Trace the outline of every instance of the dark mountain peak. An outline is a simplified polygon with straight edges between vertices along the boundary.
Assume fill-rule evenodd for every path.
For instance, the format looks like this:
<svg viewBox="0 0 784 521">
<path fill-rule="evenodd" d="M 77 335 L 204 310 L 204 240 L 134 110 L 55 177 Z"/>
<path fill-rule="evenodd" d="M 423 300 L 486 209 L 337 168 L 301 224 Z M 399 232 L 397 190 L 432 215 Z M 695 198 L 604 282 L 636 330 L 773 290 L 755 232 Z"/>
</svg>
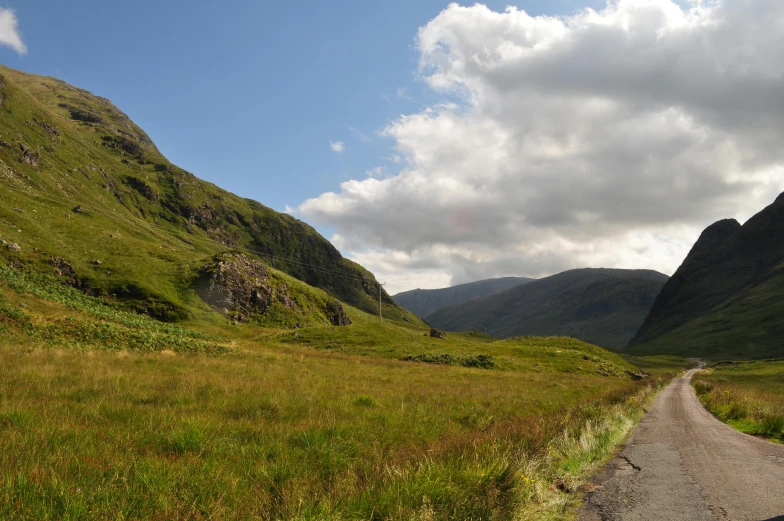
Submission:
<svg viewBox="0 0 784 521">
<path fill-rule="evenodd" d="M 718 242 L 722 242 L 742 227 L 740 223 L 734 219 L 730 218 L 720 220 L 707 227 L 701 234 L 694 247 L 696 248 L 702 245 L 714 244 Z"/>
<path fill-rule="evenodd" d="M 691 262 L 702 262 L 716 255 L 728 242 L 733 235 L 743 228 L 738 221 L 734 219 L 722 219 L 708 226 L 702 233 L 691 249 L 683 263 L 685 265 Z"/>
<path fill-rule="evenodd" d="M 703 317 L 709 316 L 769 278 L 772 270 L 784 260 L 784 193 L 741 226 L 735 219 L 725 219 L 717 222 L 705 229 L 678 270 L 662 289 L 642 327 L 631 341 L 630 346 L 638 346 L 652 341 L 691 323 L 704 322 Z M 756 329 L 763 338 L 771 323 Z"/>
</svg>

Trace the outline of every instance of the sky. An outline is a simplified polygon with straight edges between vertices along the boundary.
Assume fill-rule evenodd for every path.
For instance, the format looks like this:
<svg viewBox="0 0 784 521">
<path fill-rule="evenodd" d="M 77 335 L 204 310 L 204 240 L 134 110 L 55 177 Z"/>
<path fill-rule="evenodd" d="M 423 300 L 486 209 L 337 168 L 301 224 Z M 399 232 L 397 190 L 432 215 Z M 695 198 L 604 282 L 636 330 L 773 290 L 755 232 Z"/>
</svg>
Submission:
<svg viewBox="0 0 784 521">
<path fill-rule="evenodd" d="M 392 293 L 413 288 L 434 288 L 503 275 L 542 277 L 572 268 L 599 267 L 654 269 L 671 275 L 704 227 L 721 218 L 747 219 L 784 192 L 784 79 L 784 3 L 779 0 L 561 0 L 451 4 L 434 0 L 257 2 L 157 1 L 117 2 L 26 0 L 0 4 L 0 60 L 10 67 L 59 78 L 111 100 L 147 131 L 169 160 L 216 185 L 311 223 L 346 255 L 373 271 Z"/>
</svg>

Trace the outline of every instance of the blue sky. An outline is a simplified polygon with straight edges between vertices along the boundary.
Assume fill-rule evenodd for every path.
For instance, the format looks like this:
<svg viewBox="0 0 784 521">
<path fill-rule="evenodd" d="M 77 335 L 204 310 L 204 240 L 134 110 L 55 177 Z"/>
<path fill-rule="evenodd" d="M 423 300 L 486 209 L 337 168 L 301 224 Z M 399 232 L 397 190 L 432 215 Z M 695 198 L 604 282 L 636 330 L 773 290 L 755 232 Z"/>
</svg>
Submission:
<svg viewBox="0 0 784 521">
<path fill-rule="evenodd" d="M 338 190 L 340 181 L 364 176 L 366 171 L 386 164 L 393 143 L 377 136 L 377 131 L 399 115 L 417 110 L 436 99 L 415 77 L 418 57 L 413 47 L 417 30 L 449 5 L 445 0 L 375 0 L 276 2 L 149 1 L 120 2 L 23 0 L 4 4 L 15 11 L 28 53 L 22 57 L 8 47 L 0 48 L 2 62 L 12 67 L 59 78 L 110 99 L 148 132 L 170 161 L 233 192 L 281 211 L 328 190 Z M 519 4 L 532 13 L 570 13 L 586 2 L 562 1 L 532 1 Z M 344 142 L 345 150 L 339 154 L 332 150 L 329 142 Z M 487 6 L 501 11 L 508 2 L 488 1 Z"/>
<path fill-rule="evenodd" d="M 111 100 L 147 131 L 170 161 L 228 190 L 283 212 L 289 206 L 296 216 L 315 226 L 343 252 L 388 282 L 390 291 L 438 287 L 498 276 L 542 277 L 572 268 L 593 267 L 652 269 L 672 274 L 704 228 L 720 218 L 748 219 L 784 190 L 784 117 L 779 109 L 784 85 L 784 36 L 777 21 L 784 18 L 784 3 L 765 0 L 523 0 L 506 12 L 507 1 L 487 0 L 486 5 L 428 0 L 375 0 L 276 2 L 139 1 L 133 2 L 7 0 L 0 10 L 0 60 L 10 67 L 60 78 Z M 15 39 L 14 20 L 3 8 L 14 10 L 22 40 Z"/>
</svg>

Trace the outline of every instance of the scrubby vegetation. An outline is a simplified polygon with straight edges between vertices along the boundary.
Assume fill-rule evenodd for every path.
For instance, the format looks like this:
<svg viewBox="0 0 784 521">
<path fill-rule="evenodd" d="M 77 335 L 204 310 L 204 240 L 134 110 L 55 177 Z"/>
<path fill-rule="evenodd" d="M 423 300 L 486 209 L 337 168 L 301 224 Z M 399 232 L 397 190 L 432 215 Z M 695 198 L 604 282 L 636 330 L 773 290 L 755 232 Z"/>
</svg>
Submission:
<svg viewBox="0 0 784 521">
<path fill-rule="evenodd" d="M 229 350 L 226 344 L 199 332 L 173 324 L 162 323 L 145 316 L 113 308 L 102 298 L 91 297 L 73 288 L 60 284 L 54 277 L 16 270 L 8 266 L 0 266 L 0 291 L 4 286 L 20 294 L 35 297 L 40 301 L 61 304 L 68 310 L 78 314 L 25 312 L 31 305 L 17 298 L 20 308 L 13 308 L 7 305 L 0 306 L 0 323 L 7 334 L 24 337 L 29 342 L 40 345 L 69 347 L 74 348 L 127 349 L 145 352 L 168 349 L 179 352 L 201 352 L 224 353 Z"/>
<path fill-rule="evenodd" d="M 433 353 L 422 353 L 424 354 L 402 356 L 401 360 L 411 362 L 435 364 L 448 365 L 458 365 L 466 367 L 491 368 L 497 366 L 491 355 L 477 355 L 461 356 L 448 353 L 435 354 Z"/>
<path fill-rule="evenodd" d="M 773 441 L 784 442 L 784 361 L 767 362 L 766 361 L 741 363 L 735 362 L 718 363 L 708 370 L 698 373 L 693 379 L 693 385 L 702 403 L 717 417 L 742 432 L 767 438 Z"/>
</svg>

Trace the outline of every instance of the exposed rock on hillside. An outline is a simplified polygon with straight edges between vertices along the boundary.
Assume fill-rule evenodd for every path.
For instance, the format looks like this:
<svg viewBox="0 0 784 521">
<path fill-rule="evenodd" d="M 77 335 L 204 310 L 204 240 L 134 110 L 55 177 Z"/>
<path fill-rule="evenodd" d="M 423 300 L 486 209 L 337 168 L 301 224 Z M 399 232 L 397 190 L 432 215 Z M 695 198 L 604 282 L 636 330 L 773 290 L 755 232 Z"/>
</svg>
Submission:
<svg viewBox="0 0 784 521">
<path fill-rule="evenodd" d="M 36 168 L 39 164 L 39 159 L 38 155 L 29 148 L 23 144 L 19 143 L 20 150 L 22 151 L 22 160 L 26 163 Z"/>
<path fill-rule="evenodd" d="M 326 312 L 331 324 L 335 326 L 346 326 L 351 325 L 352 322 L 346 313 L 341 302 L 336 300 L 327 304 L 327 308 Z"/>
<path fill-rule="evenodd" d="M 305 310 L 292 293 L 288 285 L 273 274 L 267 266 L 243 253 L 225 253 L 214 257 L 213 262 L 203 267 L 194 285 L 197 294 L 214 309 L 238 322 L 248 322 L 255 319 L 263 319 L 275 310 L 279 317 L 282 309 L 282 316 L 289 316 L 289 322 L 304 316 L 321 317 L 317 319 L 321 324 L 325 317 L 333 326 L 347 326 L 352 323 L 339 300 L 322 301 L 315 308 L 312 301 Z M 300 327 L 300 322 L 296 322 L 296 327 Z"/>
<path fill-rule="evenodd" d="M 196 284 L 196 290 L 200 297 L 212 307 L 224 314 L 233 314 L 238 320 L 246 322 L 252 315 L 265 312 L 276 298 L 285 306 L 291 308 L 298 307 L 297 303 L 285 293 L 277 293 L 270 283 L 270 273 L 266 266 L 242 253 L 216 255 L 213 263 L 202 268 Z"/>
</svg>

